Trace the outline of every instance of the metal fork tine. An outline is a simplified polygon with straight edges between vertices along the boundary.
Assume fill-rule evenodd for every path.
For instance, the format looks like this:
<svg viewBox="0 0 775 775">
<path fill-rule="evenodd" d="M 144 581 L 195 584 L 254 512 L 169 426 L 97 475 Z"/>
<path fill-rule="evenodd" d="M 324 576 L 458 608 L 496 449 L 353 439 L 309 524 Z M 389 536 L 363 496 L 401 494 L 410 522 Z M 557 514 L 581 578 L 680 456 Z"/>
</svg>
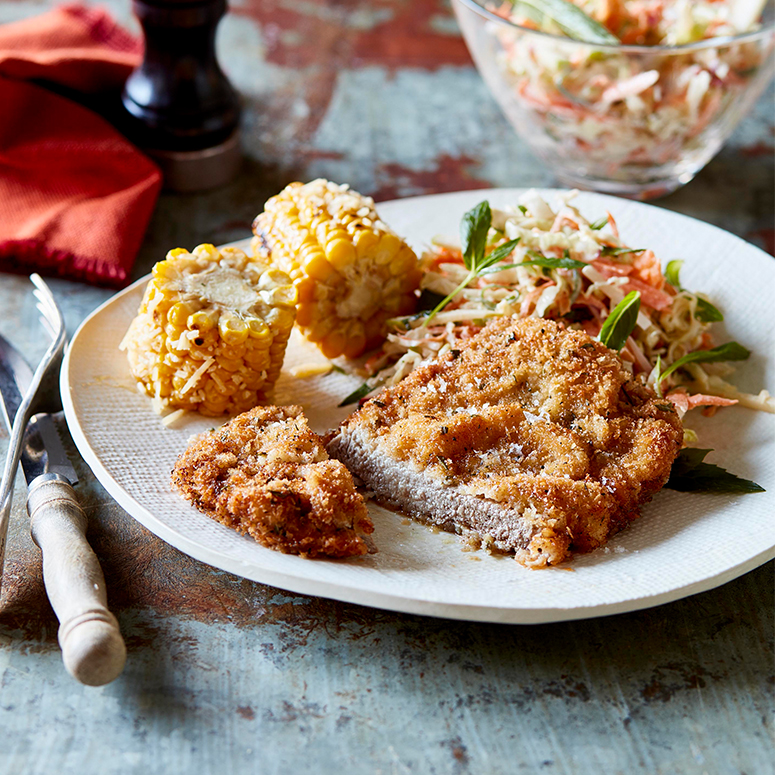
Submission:
<svg viewBox="0 0 775 775">
<path fill-rule="evenodd" d="M 56 340 L 63 334 L 64 328 L 64 321 L 60 310 L 49 288 L 37 274 L 34 274 L 29 277 L 36 287 L 33 293 L 37 300 L 37 307 L 42 316 L 41 321 L 52 339 Z"/>
<path fill-rule="evenodd" d="M 53 303 L 52 299 L 49 298 L 40 291 L 36 290 L 34 293 L 38 301 L 36 306 L 41 313 L 53 328 L 58 324 L 59 316 L 56 308 Z"/>
<path fill-rule="evenodd" d="M 37 308 L 41 314 L 40 321 L 46 331 L 52 339 L 56 338 L 58 330 L 56 323 L 52 321 L 50 317 L 51 313 L 44 305 L 38 303 Z"/>
</svg>

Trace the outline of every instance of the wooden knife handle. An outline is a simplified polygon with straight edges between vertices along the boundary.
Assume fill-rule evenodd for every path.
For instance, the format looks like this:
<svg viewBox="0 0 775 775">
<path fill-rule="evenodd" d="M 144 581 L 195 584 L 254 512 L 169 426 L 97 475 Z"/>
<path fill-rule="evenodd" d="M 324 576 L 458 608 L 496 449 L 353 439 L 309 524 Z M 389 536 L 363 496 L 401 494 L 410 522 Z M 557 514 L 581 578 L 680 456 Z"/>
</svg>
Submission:
<svg viewBox="0 0 775 775">
<path fill-rule="evenodd" d="M 115 617 L 108 609 L 104 577 L 97 558 L 85 537 L 87 518 L 76 499 L 74 490 L 66 479 L 56 474 L 46 474 L 32 481 L 28 495 L 27 506 L 31 521 L 32 538 L 42 551 L 44 584 L 51 604 L 60 622 L 58 637 L 66 669 L 74 678 L 86 685 L 97 686 L 109 683 L 121 673 L 126 659 L 126 648 Z"/>
</svg>

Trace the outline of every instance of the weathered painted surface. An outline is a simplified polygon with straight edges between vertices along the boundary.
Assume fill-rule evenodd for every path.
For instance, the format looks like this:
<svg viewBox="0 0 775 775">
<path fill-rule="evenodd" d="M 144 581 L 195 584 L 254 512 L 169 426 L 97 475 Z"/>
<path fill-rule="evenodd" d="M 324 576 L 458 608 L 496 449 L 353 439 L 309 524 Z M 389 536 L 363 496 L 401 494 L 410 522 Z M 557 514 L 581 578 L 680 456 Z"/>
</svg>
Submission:
<svg viewBox="0 0 775 775">
<path fill-rule="evenodd" d="M 56 622 L 42 591 L 39 556 L 27 533 L 19 486 L 0 602 L 0 772 L 157 773 L 223 772 L 302 773 L 772 773 L 774 584 L 772 563 L 718 589 L 656 609 L 591 621 L 527 627 L 460 623 L 390 613 L 288 593 L 210 569 L 165 545 L 120 510 L 80 462 L 80 494 L 90 520 L 89 537 L 104 566 L 111 603 L 127 639 L 130 657 L 125 673 L 109 687 L 87 690 L 66 677 L 56 643 Z M 224 190 L 198 195 L 162 195 L 134 272 L 139 278 L 172 247 L 243 238 L 264 200 L 291 180 L 324 175 L 381 198 L 490 186 L 553 185 L 552 177 L 515 138 L 471 64 L 446 3 L 441 0 L 241 0 L 218 31 L 222 64 L 245 98 L 245 168 L 238 179 Z M 771 89 L 719 156 L 691 184 L 658 204 L 707 220 L 773 251 L 773 93 Z M 34 332 L 36 314 L 27 279 L 3 274 L 0 278 L 0 331 L 37 358 L 42 344 Z M 102 289 L 53 280 L 70 331 L 109 294 Z M 26 0 L 0 5 L 0 21 L 27 16 L 53 4 Z M 128 3 L 108 3 L 117 17 L 132 25 Z M 0 454 L 8 439 L 0 430 Z"/>
</svg>

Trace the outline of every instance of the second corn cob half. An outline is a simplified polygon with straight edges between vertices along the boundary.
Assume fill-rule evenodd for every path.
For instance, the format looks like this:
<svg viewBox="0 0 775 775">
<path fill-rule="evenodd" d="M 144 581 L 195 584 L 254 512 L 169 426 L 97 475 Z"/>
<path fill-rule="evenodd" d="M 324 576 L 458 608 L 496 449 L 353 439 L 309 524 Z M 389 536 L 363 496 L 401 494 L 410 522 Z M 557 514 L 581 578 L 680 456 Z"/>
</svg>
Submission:
<svg viewBox="0 0 775 775">
<path fill-rule="evenodd" d="M 316 343 L 325 356 L 355 358 L 384 340 L 386 320 L 394 316 L 408 314 L 414 310 L 420 273 L 414 251 L 379 219 L 372 200 L 342 185 L 319 179 L 306 184 L 293 183 L 267 201 L 264 212 L 255 219 L 253 248 L 256 259 L 290 274 L 298 293 L 297 325 L 308 340 Z"/>
<path fill-rule="evenodd" d="M 240 250 L 204 244 L 189 252 L 181 248 L 170 251 L 166 260 L 156 264 L 139 310 L 120 346 L 127 354 L 131 371 L 143 391 L 158 402 L 160 408 L 192 410 L 211 416 L 243 412 L 265 402 L 279 375 L 295 315 L 296 293 L 287 274 L 275 269 L 265 270 Z"/>
</svg>

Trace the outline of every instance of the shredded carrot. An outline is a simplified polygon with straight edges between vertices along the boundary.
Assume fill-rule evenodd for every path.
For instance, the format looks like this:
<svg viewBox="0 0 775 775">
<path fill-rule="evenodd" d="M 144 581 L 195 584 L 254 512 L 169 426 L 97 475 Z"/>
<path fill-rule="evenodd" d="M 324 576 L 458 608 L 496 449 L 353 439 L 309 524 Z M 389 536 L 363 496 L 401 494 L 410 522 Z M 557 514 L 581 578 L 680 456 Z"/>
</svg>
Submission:
<svg viewBox="0 0 775 775">
<path fill-rule="evenodd" d="M 619 238 L 619 233 L 617 225 L 613 216 L 610 212 L 606 211 L 607 218 L 609 227 L 618 241 Z"/>
<path fill-rule="evenodd" d="M 597 259 L 591 263 L 604 277 L 608 278 L 616 276 L 625 276 L 631 274 L 633 271 L 633 267 L 629 265 L 615 263 L 605 259 Z"/>
<path fill-rule="evenodd" d="M 635 255 L 632 266 L 635 275 L 644 282 L 659 290 L 663 290 L 665 285 L 665 279 L 662 273 L 660 263 L 652 250 L 646 250 L 641 253 Z"/>
<path fill-rule="evenodd" d="M 684 388 L 679 387 L 667 394 L 666 398 L 670 401 L 683 413 L 700 406 L 717 408 L 723 406 L 729 406 L 737 404 L 738 400 L 724 398 L 719 396 L 700 394 L 689 395 Z"/>
<path fill-rule="evenodd" d="M 657 289 L 648 284 L 636 279 L 630 277 L 622 287 L 625 292 L 638 291 L 641 293 L 641 302 L 646 305 L 658 311 L 662 311 L 668 308 L 672 305 L 672 297 L 667 293 Z"/>
</svg>

